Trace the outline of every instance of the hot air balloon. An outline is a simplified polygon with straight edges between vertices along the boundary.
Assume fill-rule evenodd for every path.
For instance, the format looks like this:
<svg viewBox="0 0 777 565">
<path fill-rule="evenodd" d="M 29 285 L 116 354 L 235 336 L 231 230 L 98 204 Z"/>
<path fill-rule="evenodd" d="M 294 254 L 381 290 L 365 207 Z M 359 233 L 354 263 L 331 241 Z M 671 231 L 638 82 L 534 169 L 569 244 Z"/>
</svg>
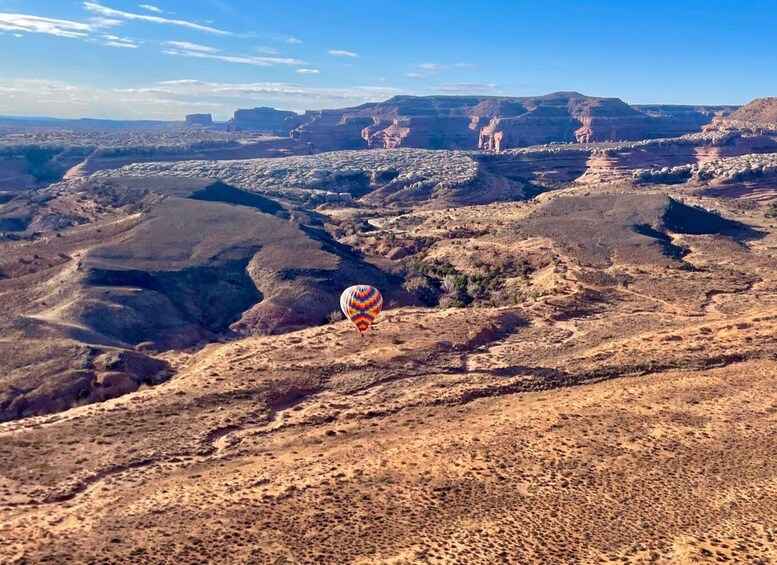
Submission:
<svg viewBox="0 0 777 565">
<path fill-rule="evenodd" d="M 345 315 L 356 327 L 361 334 L 369 327 L 381 311 L 383 300 L 381 293 L 374 287 L 367 285 L 356 285 L 348 288 L 342 293 L 340 300 L 340 305 L 342 310 Z"/>
</svg>

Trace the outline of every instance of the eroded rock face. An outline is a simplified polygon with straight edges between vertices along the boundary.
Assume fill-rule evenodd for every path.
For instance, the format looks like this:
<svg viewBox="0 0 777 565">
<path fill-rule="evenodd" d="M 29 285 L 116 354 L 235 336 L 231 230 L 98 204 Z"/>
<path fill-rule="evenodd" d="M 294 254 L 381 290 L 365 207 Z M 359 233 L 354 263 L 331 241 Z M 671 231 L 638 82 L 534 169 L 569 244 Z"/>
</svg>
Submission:
<svg viewBox="0 0 777 565">
<path fill-rule="evenodd" d="M 663 126 L 667 129 L 661 137 L 671 137 L 688 133 L 687 127 L 695 125 L 694 131 L 698 131 L 715 119 L 727 116 L 738 109 L 738 106 L 726 105 L 699 106 L 687 105 L 632 105 L 632 107 L 649 116 L 663 119 Z"/>
<path fill-rule="evenodd" d="M 0 148 L 0 191 L 15 192 L 61 180 L 66 171 L 77 164 L 94 150 L 90 147 L 80 147 L 37 145 L 23 145 L 15 146 L 12 145 Z"/>
<path fill-rule="evenodd" d="M 198 114 L 189 114 L 185 116 L 185 121 L 186 125 L 193 126 L 213 126 L 212 115 L 210 114 L 204 114 L 200 113 Z"/>
<path fill-rule="evenodd" d="M 136 391 L 140 386 L 158 384 L 168 379 L 174 373 L 168 363 L 134 351 L 96 347 L 63 340 L 14 344 L 7 342 L 2 344 L 0 364 L 3 375 L 0 393 L 0 422 L 61 411 L 79 405 L 103 401 Z"/>
<path fill-rule="evenodd" d="M 615 98 L 590 97 L 574 92 L 559 92 L 543 96 L 514 98 L 451 96 L 424 97 L 398 96 L 383 102 L 336 110 L 309 111 L 300 117 L 300 122 L 291 131 L 292 138 L 309 143 L 315 150 L 326 151 L 343 149 L 408 147 L 434 149 L 483 149 L 497 152 L 511 148 L 554 142 L 583 143 L 601 141 L 633 140 L 675 136 L 698 131 L 716 115 L 730 111 L 731 107 L 646 106 L 644 111 Z"/>
<path fill-rule="evenodd" d="M 710 131 L 736 131 L 760 135 L 777 135 L 777 97 L 756 99 L 729 115 L 717 117 L 704 129 Z"/>
<path fill-rule="evenodd" d="M 251 109 L 240 109 L 236 110 L 233 117 L 227 122 L 227 130 L 232 131 L 248 130 L 287 135 L 289 130 L 286 125 L 286 120 L 297 116 L 296 112 L 278 110 L 268 107 L 259 107 Z"/>
<path fill-rule="evenodd" d="M 30 193 L 0 207 L 0 229 L 15 231 L 0 240 L 0 421 L 59 411 L 81 404 L 101 401 L 137 390 L 142 384 L 155 384 L 169 377 L 167 364 L 153 358 L 156 352 L 187 348 L 237 334 L 281 333 L 323 323 L 337 307 L 340 289 L 360 281 L 379 286 L 389 301 L 401 293 L 400 278 L 383 272 L 343 245 L 337 244 L 314 220 L 271 199 L 217 182 L 199 179 L 118 177 L 98 178 L 62 182 L 38 193 Z M 36 252 L 28 252 L 32 241 Z"/>
<path fill-rule="evenodd" d="M 633 178 L 638 182 L 670 184 L 691 181 L 698 183 L 706 183 L 712 186 L 716 185 L 739 184 L 746 183 L 753 186 L 763 185 L 772 187 L 777 177 L 777 156 L 773 153 L 752 153 L 743 155 L 728 157 L 702 162 L 669 167 L 646 169 L 637 169 L 632 172 Z"/>
<path fill-rule="evenodd" d="M 374 119 L 367 116 L 348 116 L 337 110 L 307 111 L 303 117 L 303 123 L 291 131 L 290 135 L 294 140 L 305 143 L 320 151 L 358 149 L 368 148 L 368 143 L 363 137 L 363 130 L 374 125 Z"/>
</svg>

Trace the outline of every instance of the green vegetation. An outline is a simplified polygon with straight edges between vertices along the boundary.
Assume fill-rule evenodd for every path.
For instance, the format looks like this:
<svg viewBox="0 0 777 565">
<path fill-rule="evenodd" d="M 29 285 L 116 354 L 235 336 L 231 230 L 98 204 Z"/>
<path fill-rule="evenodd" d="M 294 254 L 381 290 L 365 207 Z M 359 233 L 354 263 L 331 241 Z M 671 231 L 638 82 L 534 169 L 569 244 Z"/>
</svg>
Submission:
<svg viewBox="0 0 777 565">
<path fill-rule="evenodd" d="M 484 272 L 478 273 L 462 273 L 449 262 L 437 260 L 426 261 L 423 253 L 410 257 L 406 263 L 408 271 L 408 280 L 424 277 L 435 285 L 444 295 L 443 303 L 448 306 L 458 307 L 473 306 L 499 306 L 518 303 L 524 301 L 526 293 L 521 290 L 508 291 L 505 287 L 506 280 L 518 278 L 530 285 L 529 276 L 533 270 L 532 266 L 524 260 L 516 263 L 508 261 L 500 265 L 491 265 L 478 260 L 474 261 L 473 266 Z M 416 284 L 416 293 L 420 285 Z"/>
</svg>

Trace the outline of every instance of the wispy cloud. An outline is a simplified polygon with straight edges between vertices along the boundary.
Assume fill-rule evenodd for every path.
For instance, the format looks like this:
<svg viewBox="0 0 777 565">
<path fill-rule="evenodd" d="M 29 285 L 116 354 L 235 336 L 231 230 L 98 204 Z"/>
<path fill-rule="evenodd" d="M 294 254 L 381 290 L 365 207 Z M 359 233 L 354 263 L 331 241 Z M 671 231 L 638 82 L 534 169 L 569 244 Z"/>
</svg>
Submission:
<svg viewBox="0 0 777 565">
<path fill-rule="evenodd" d="M 350 51 L 342 50 L 328 50 L 327 53 L 332 56 L 343 57 L 353 58 L 357 58 L 358 54 Z"/>
<path fill-rule="evenodd" d="M 0 29 L 20 32 L 37 33 L 82 40 L 110 47 L 125 48 L 138 48 L 138 42 L 132 39 L 109 34 L 101 33 L 104 28 L 119 25 L 120 21 L 103 18 L 93 18 L 87 22 L 80 22 L 20 14 L 0 13 Z M 17 37 L 23 37 L 23 33 L 13 33 Z"/>
<path fill-rule="evenodd" d="M 138 46 L 137 44 L 130 42 L 109 40 L 102 43 L 104 45 L 113 47 L 124 48 L 137 48 Z"/>
<path fill-rule="evenodd" d="M 96 38 L 90 39 L 103 45 L 122 48 L 138 48 L 138 43 L 134 40 L 129 38 L 116 36 L 117 35 L 103 34 Z"/>
<path fill-rule="evenodd" d="M 0 78 L 0 105 L 5 113 L 15 115 L 52 115 L 64 117 L 97 117 L 127 119 L 168 119 L 181 120 L 188 109 L 202 109 L 212 113 L 216 119 L 227 118 L 238 108 L 247 104 L 266 105 L 299 111 L 309 109 L 352 105 L 381 100 L 407 92 L 389 87 L 349 86 L 341 88 L 323 88 L 285 83 L 228 83 L 208 82 L 190 79 L 166 81 L 137 88 L 111 89 L 82 85 L 76 85 L 47 80 L 9 80 Z"/>
<path fill-rule="evenodd" d="M 473 64 L 464 62 L 458 63 L 451 65 L 429 62 L 416 65 L 420 69 L 420 72 L 415 72 L 405 73 L 405 76 L 409 78 L 419 79 L 424 78 L 429 78 L 438 73 L 450 69 L 470 69 L 475 68 L 478 66 Z"/>
<path fill-rule="evenodd" d="M 207 53 L 216 53 L 221 50 L 215 48 L 199 44 L 189 42 L 181 41 L 166 41 L 165 44 L 181 50 L 198 52 Z"/>
<path fill-rule="evenodd" d="M 424 79 L 429 78 L 440 72 L 450 68 L 448 65 L 431 62 L 427 62 L 414 65 L 421 71 L 416 71 L 405 73 L 405 77 L 413 79 Z"/>
<path fill-rule="evenodd" d="M 160 16 L 132 13 L 114 9 L 107 7 L 95 2 L 84 2 L 83 5 L 86 10 L 96 13 L 102 16 L 116 18 L 124 20 L 129 20 L 144 21 L 153 23 L 173 25 L 213 34 L 224 35 L 235 35 L 231 32 L 183 20 L 165 18 Z"/>
<path fill-rule="evenodd" d="M 276 55 L 279 53 L 278 49 L 272 47 L 264 46 L 259 46 L 254 48 L 255 51 L 261 53 L 271 55 Z"/>
<path fill-rule="evenodd" d="M 297 70 L 298 73 L 303 74 L 312 74 L 316 75 L 320 73 L 321 72 L 317 69 L 316 69 L 301 68 Z"/>
<path fill-rule="evenodd" d="M 263 34 L 258 34 L 252 32 L 245 34 L 241 35 L 241 37 L 247 37 L 245 38 L 256 37 L 262 37 L 264 41 L 269 40 L 275 42 L 280 42 L 292 45 L 302 44 L 304 42 L 295 36 L 277 33 Z"/>
<path fill-rule="evenodd" d="M 158 93 L 171 96 L 205 97 L 209 99 L 228 99 L 241 103 L 247 100 L 265 104 L 274 104 L 279 107 L 298 111 L 312 108 L 335 107 L 340 104 L 355 104 L 383 100 L 405 92 L 401 89 L 385 86 L 352 86 L 340 88 L 324 88 L 285 83 L 222 83 L 202 81 L 191 79 L 161 81 L 152 87 Z"/>
<path fill-rule="evenodd" d="M 137 7 L 156 13 L 163 13 L 163 10 L 153 5 L 147 4 L 141 4 Z"/>
<path fill-rule="evenodd" d="M 85 38 L 101 24 L 78 22 L 74 21 L 42 17 L 31 15 L 8 13 L 0 13 L 0 29 L 4 30 L 46 34 L 70 38 Z"/>
<path fill-rule="evenodd" d="M 171 55 L 205 59 L 210 59 L 239 64 L 244 64 L 262 67 L 269 67 L 279 65 L 305 65 L 307 62 L 298 59 L 277 57 L 261 57 L 246 55 L 237 55 L 219 54 L 218 50 L 195 44 L 195 48 L 178 46 L 176 48 L 163 50 L 163 53 Z M 177 43 L 184 44 L 188 42 L 166 42 L 169 44 Z"/>
</svg>

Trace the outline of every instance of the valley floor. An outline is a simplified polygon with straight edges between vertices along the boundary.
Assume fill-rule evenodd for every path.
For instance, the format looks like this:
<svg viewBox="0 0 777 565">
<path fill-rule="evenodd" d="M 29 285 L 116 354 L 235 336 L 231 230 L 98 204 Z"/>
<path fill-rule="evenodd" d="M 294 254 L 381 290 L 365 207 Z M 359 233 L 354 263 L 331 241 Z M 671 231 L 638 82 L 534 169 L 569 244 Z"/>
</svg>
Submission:
<svg viewBox="0 0 777 565">
<path fill-rule="evenodd" d="M 759 307 L 725 316 L 716 311 L 690 323 L 662 314 L 633 313 L 564 322 L 522 318 L 518 309 L 443 310 L 403 309 L 389 311 L 364 339 L 344 323 L 284 335 L 210 346 L 179 363 L 179 375 L 166 384 L 60 414 L 1 424 L 0 471 L 0 561 L 8 563 L 57 562 L 112 563 L 516 563 L 654 563 L 719 562 L 770 563 L 777 560 L 777 476 L 774 445 L 777 441 L 777 347 L 777 309 L 767 300 Z M 731 344 L 751 344 L 730 356 Z M 663 362 L 644 365 L 652 356 Z"/>
<path fill-rule="evenodd" d="M 53 199 L 12 201 L 5 220 L 46 227 L 55 219 L 75 217 L 78 225 L 6 240 L 0 294 L 3 391 L 22 405 L 0 427 L 0 564 L 39 563 L 296 563 L 410 564 L 415 563 L 777 563 L 777 231 L 773 185 L 573 183 L 525 201 L 466 206 L 417 208 L 326 206 L 308 212 L 202 179 L 95 177 L 57 188 Z M 384 285 L 386 310 L 363 337 L 344 321 L 319 325 L 333 309 L 340 289 L 368 273 Z M 164 368 L 164 380 L 139 378 L 104 402 L 105 384 L 152 360 Z M 489 186 L 462 182 L 438 192 L 474 204 Z M 263 161 L 228 168 L 236 180 L 276 176 Z M 168 299 L 177 322 L 139 297 L 150 289 Z M 405 198 L 429 196 L 407 169 Z M 306 158 L 287 172 L 307 179 Z M 390 153 L 362 152 L 364 160 L 392 158 Z M 128 264 L 149 276 L 125 279 Z M 181 164 L 184 175 L 203 176 L 203 171 Z M 80 396 L 78 378 L 96 385 Z M 211 331 L 197 325 L 218 312 Z M 145 174 L 159 165 L 129 167 Z M 432 153 L 399 152 L 422 160 Z"/>
</svg>

